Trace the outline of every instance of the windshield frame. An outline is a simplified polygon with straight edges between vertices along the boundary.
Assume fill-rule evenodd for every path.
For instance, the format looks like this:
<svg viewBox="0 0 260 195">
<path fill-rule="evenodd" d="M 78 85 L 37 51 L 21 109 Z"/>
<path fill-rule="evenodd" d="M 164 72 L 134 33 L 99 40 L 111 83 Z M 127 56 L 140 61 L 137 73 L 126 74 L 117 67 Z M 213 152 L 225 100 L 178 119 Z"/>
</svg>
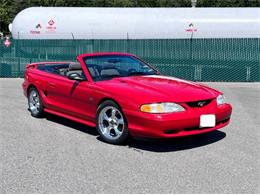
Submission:
<svg viewBox="0 0 260 195">
<path fill-rule="evenodd" d="M 94 82 L 110 80 L 110 79 L 124 77 L 140 76 L 151 75 L 160 75 L 160 72 L 153 66 L 141 59 L 136 56 L 132 55 L 124 55 L 113 54 L 109 55 L 104 55 L 90 56 L 86 56 L 82 58 L 82 62 L 83 61 L 88 72 L 91 78 Z M 137 74 L 129 75 L 118 75 L 104 76 L 104 78 L 100 79 L 98 79 L 94 78 L 89 69 L 89 67 L 87 61 L 88 59 L 95 58 L 104 58 L 107 57 L 120 57 L 131 58 L 144 66 L 150 67 L 148 68 L 154 71 L 154 74 L 145 74 L 143 75 L 137 73 L 139 73 L 141 72 L 136 72 Z"/>
</svg>

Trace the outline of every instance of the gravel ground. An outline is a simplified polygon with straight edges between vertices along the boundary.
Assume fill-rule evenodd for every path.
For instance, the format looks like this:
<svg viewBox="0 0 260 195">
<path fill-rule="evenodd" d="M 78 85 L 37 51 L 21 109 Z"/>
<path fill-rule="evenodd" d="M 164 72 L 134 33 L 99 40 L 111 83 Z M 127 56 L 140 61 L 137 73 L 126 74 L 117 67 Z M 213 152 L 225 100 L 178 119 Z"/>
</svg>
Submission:
<svg viewBox="0 0 260 195">
<path fill-rule="evenodd" d="M 203 135 L 169 140 L 133 140 L 124 146 L 116 146 L 107 144 L 100 141 L 95 129 L 52 115 L 48 115 L 44 118 L 38 119 L 31 117 L 27 109 L 27 101 L 23 95 L 21 87 L 23 79 L 0 79 L 0 193 L 260 193 L 260 135 L 260 120 L 259 116 L 260 102 L 260 83 L 205 83 L 224 92 L 233 107 L 232 121 L 230 125 L 218 131 Z"/>
</svg>

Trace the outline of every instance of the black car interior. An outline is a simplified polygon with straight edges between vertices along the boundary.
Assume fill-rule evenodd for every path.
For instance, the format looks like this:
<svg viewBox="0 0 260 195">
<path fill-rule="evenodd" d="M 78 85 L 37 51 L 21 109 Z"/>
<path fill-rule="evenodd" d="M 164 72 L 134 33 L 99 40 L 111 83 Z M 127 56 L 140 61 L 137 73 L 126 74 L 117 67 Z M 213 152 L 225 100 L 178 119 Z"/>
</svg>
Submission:
<svg viewBox="0 0 260 195">
<path fill-rule="evenodd" d="M 133 69 L 129 69 L 128 71 L 124 71 L 119 69 L 111 62 L 112 63 L 107 63 L 101 66 L 102 65 L 88 64 L 87 66 L 88 70 L 91 75 L 93 80 L 101 80 L 118 76 L 123 75 L 129 75 Z M 38 66 L 38 70 L 41 70 L 50 73 L 58 75 L 67 77 L 70 73 L 75 73 L 79 74 L 82 78 L 86 78 L 81 64 L 77 62 L 72 62 L 74 63 L 58 64 L 39 64 Z"/>
</svg>

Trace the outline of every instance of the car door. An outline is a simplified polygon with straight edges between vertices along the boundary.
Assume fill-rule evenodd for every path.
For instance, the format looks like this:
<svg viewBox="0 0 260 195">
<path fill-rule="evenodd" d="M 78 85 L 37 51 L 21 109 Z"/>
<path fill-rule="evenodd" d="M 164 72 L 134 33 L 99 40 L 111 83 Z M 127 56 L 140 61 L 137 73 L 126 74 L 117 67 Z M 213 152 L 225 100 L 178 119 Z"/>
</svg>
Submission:
<svg viewBox="0 0 260 195">
<path fill-rule="evenodd" d="M 50 104 L 50 108 L 61 113 L 72 116 L 80 118 L 86 120 L 93 120 L 94 113 L 89 112 L 91 107 L 93 107 L 92 101 L 93 93 L 92 88 L 89 86 L 91 85 L 87 80 L 83 81 L 77 81 L 68 79 L 66 76 L 53 75 L 49 77 L 46 86 L 46 92 L 48 101 Z"/>
</svg>

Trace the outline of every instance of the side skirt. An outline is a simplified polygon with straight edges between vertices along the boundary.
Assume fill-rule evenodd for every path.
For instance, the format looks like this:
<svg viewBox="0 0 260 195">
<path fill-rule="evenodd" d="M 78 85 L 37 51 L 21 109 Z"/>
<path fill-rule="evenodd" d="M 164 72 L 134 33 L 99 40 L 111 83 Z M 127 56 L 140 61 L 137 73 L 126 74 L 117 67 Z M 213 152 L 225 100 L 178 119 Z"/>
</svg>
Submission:
<svg viewBox="0 0 260 195">
<path fill-rule="evenodd" d="M 96 127 L 96 124 L 92 122 L 80 119 L 69 115 L 65 114 L 55 111 L 54 111 L 50 109 L 45 108 L 44 111 L 51 114 L 57 115 L 61 117 L 69 119 L 76 122 L 81 123 L 88 126 L 92 127 Z"/>
</svg>

